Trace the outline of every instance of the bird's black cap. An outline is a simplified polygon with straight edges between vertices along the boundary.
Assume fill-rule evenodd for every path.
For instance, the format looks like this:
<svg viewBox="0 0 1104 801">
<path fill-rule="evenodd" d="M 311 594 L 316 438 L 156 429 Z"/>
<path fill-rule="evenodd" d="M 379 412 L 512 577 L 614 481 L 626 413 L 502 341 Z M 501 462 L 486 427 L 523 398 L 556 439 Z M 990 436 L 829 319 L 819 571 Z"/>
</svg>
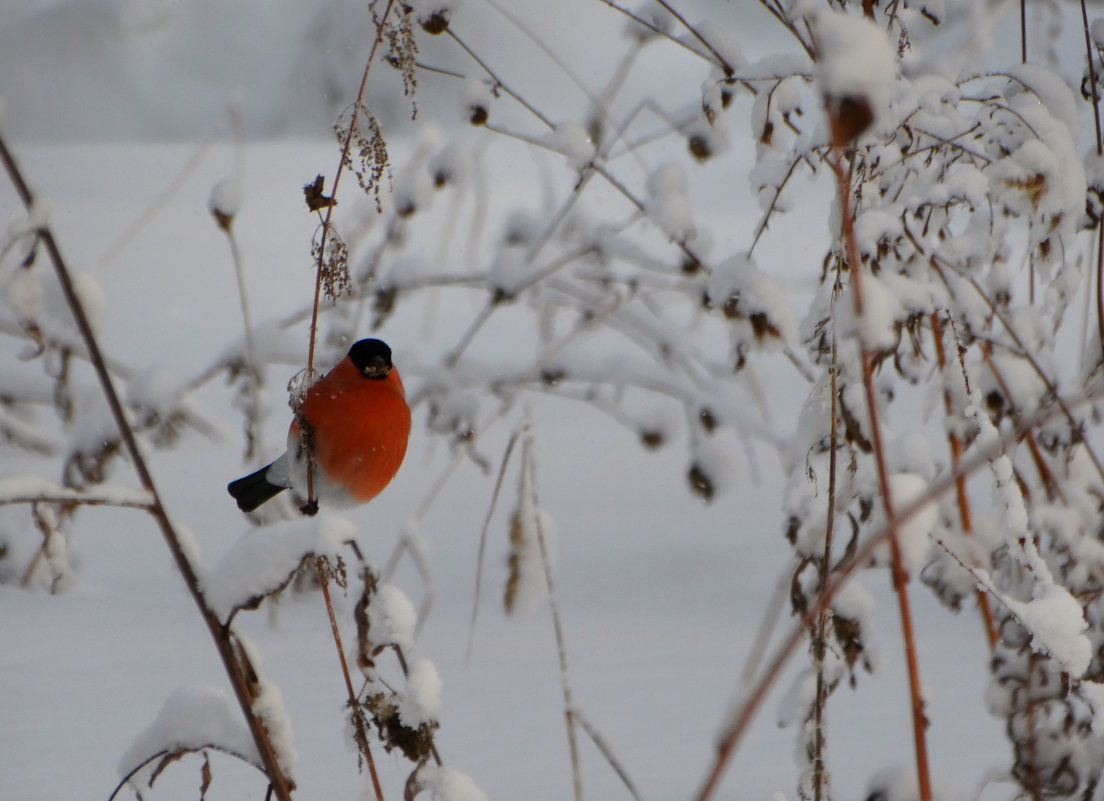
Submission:
<svg viewBox="0 0 1104 801">
<path fill-rule="evenodd" d="M 348 352 L 348 357 L 361 374 L 370 378 L 386 378 L 392 366 L 391 357 L 391 348 L 379 339 L 364 339 L 355 343 Z"/>
</svg>

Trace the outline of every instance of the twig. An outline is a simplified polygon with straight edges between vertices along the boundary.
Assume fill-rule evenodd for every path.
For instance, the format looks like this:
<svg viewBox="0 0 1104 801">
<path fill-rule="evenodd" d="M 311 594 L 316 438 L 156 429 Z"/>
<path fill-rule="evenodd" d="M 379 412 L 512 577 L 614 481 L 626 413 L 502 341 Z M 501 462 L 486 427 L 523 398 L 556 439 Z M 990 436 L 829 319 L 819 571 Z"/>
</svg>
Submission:
<svg viewBox="0 0 1104 801">
<path fill-rule="evenodd" d="M 263 402 L 261 389 L 262 381 L 261 367 L 258 359 L 245 280 L 244 267 L 239 246 L 233 228 L 233 217 L 226 218 L 216 215 L 219 227 L 226 235 L 236 279 L 243 325 L 246 360 L 245 368 L 250 396 L 250 407 L 247 419 L 247 448 L 245 456 L 248 461 L 256 452 L 264 452 L 262 433 Z"/>
<path fill-rule="evenodd" d="M 582 780 L 575 724 L 573 693 L 569 679 L 566 644 L 555 591 L 555 584 L 547 545 L 541 521 L 541 511 L 538 496 L 535 458 L 532 453 L 533 443 L 530 425 L 527 420 L 523 432 L 522 468 L 523 474 L 523 485 L 529 493 L 534 513 L 533 523 L 538 543 L 557 649 L 564 713 L 573 778 L 574 801 L 583 801 Z"/>
<path fill-rule="evenodd" d="M 221 746 L 212 743 L 208 743 L 202 746 L 181 748 L 171 751 L 167 749 L 163 749 L 150 756 L 132 769 L 123 777 L 108 797 L 107 801 L 113 801 L 124 787 L 144 768 L 156 760 L 168 757 L 176 758 L 191 753 L 202 753 L 209 750 L 217 751 L 238 759 L 252 766 L 257 767 L 254 763 L 241 754 Z"/>
<path fill-rule="evenodd" d="M 80 505 L 91 506 L 104 506 L 135 509 L 149 511 L 153 508 L 151 498 L 133 497 L 115 497 L 110 492 L 99 494 L 94 490 L 87 491 L 67 490 L 59 488 L 46 492 L 33 492 L 5 495 L 0 500 L 0 506 L 11 504 L 35 504 L 39 503 L 56 504 L 60 506 Z"/>
<path fill-rule="evenodd" d="M 735 71 L 734 66 L 730 64 L 698 30 L 695 26 L 689 23 L 683 15 L 671 6 L 667 0 L 655 0 L 659 4 L 682 24 L 691 34 L 696 39 L 709 51 L 719 64 L 727 77 L 731 77 Z"/>
<path fill-rule="evenodd" d="M 602 735 L 577 706 L 572 711 L 575 722 L 580 726 L 620 779 L 635 801 L 642 801 L 642 797 L 627 772 L 613 753 L 611 748 Z"/>
<path fill-rule="evenodd" d="M 445 31 L 487 74 L 494 82 L 497 89 L 501 89 L 513 98 L 550 129 L 555 129 L 555 124 L 523 96 L 501 80 L 488 64 L 481 59 L 453 30 L 451 26 Z"/>
<path fill-rule="evenodd" d="M 490 522 L 495 508 L 512 452 L 516 444 L 520 432 L 516 429 L 511 435 L 502 458 L 498 475 L 484 522 L 481 530 L 477 554 L 477 562 L 471 614 L 469 624 L 468 640 L 465 655 L 465 662 L 470 659 L 473 643 L 481 591 L 485 549 Z"/>
<path fill-rule="evenodd" d="M 787 18 L 781 6 L 776 2 L 772 4 L 771 0 L 759 0 L 760 5 L 769 13 L 777 19 L 794 37 L 800 43 L 806 54 L 811 59 L 815 57 L 815 52 L 810 43 L 803 39 L 796 26 L 791 20 Z"/>
</svg>

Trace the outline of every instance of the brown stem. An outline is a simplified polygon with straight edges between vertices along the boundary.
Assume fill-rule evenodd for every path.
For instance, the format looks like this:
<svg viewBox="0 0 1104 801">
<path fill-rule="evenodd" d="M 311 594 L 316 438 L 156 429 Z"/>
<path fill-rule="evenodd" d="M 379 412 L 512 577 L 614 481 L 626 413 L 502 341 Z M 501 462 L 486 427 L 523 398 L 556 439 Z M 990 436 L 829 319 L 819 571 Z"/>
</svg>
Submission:
<svg viewBox="0 0 1104 801">
<path fill-rule="evenodd" d="M 1027 35 L 1026 12 L 1026 0 L 1020 0 L 1020 17 L 1021 39 L 1021 62 L 1027 64 Z"/>
<path fill-rule="evenodd" d="M 87 349 L 90 361 L 98 377 L 108 405 L 142 487 L 151 494 L 150 512 L 157 524 L 189 591 L 215 643 L 255 744 L 273 791 L 280 801 L 290 801 L 294 782 L 284 774 L 265 725 L 252 709 L 253 696 L 249 681 L 233 651 L 230 628 L 224 626 L 205 601 L 196 572 L 185 552 L 175 528 L 170 521 L 145 460 L 135 438 L 80 299 L 76 293 L 66 264 L 50 228 L 44 227 L 39 232 L 40 240 L 45 246 L 53 264 L 63 293 Z M 4 139 L 0 135 L 0 157 L 23 203 L 29 209 L 33 206 L 34 198 Z"/>
<path fill-rule="evenodd" d="M 892 579 L 898 602 L 909 684 L 917 775 L 920 801 L 931 801 L 931 784 L 926 739 L 927 720 L 925 716 L 912 620 L 907 588 L 908 576 L 904 567 L 896 526 L 891 523 L 889 537 Z M 861 289 L 862 266 L 854 234 L 851 204 L 851 184 L 842 166 L 843 150 L 837 144 L 834 148 L 835 156 L 830 162 L 836 174 L 841 215 L 841 233 L 846 249 L 851 278 L 856 319 L 863 317 L 863 297 Z M 870 423 L 871 439 L 883 509 L 888 522 L 895 518 L 879 421 L 873 379 L 872 353 L 865 342 L 860 342 L 863 381 Z"/>
<path fill-rule="evenodd" d="M 347 692 L 350 709 L 355 709 L 357 703 L 357 696 L 352 683 L 331 598 L 326 570 L 324 557 L 316 556 L 315 564 L 327 611 L 333 637 Z M 377 801 L 383 801 L 383 795 L 381 786 L 369 745 L 365 739 L 361 745 L 361 751 L 367 763 Z"/>
<path fill-rule="evenodd" d="M 814 711 L 814 734 L 813 779 L 814 801 L 820 801 L 827 796 L 827 774 L 824 761 L 825 740 L 824 735 L 824 718 L 828 689 L 824 673 L 824 660 L 830 612 L 829 606 L 825 603 L 818 612 L 813 645 L 816 674 L 816 693 Z M 824 546 L 819 573 L 819 586 L 822 590 L 827 585 L 831 570 L 832 548 L 836 510 L 838 412 L 836 404 L 838 377 L 836 344 L 833 339 L 830 381 L 830 396 L 831 400 L 828 504 Z"/>
<path fill-rule="evenodd" d="M 342 146 L 340 158 L 331 187 L 330 197 L 336 201 L 338 188 L 348 159 L 352 139 L 355 133 L 357 118 L 362 103 L 370 68 L 383 37 L 384 27 L 395 0 L 388 0 L 376 29 L 376 34 L 364 69 L 356 98 L 353 104 L 348 131 Z M 322 286 L 326 245 L 329 239 L 334 202 L 327 205 L 323 217 L 316 273 L 310 328 L 307 367 L 308 378 L 313 375 L 319 308 Z M 307 509 L 315 502 L 313 482 L 313 469 L 307 469 Z M 307 436 L 304 440 L 307 451 L 306 456 L 308 464 L 312 464 L 311 443 Z"/>
<path fill-rule="evenodd" d="M 1063 504 L 1067 504 L 1067 500 L 1059 482 L 1050 469 L 1045 460 L 1034 436 L 1030 431 L 1025 431 L 1024 438 L 1037 471 L 1046 489 L 1049 499 L 1058 498 Z M 1018 419 L 1019 413 L 1016 409 L 1011 391 L 1000 370 L 992 359 L 991 354 L 991 348 L 986 344 L 982 349 L 983 359 L 992 373 L 1003 396 L 1008 404 L 1013 419 Z"/>
<path fill-rule="evenodd" d="M 548 597 L 549 606 L 557 648 L 564 713 L 573 778 L 574 801 L 582 801 L 583 796 L 581 772 L 575 722 L 575 707 L 571 685 L 569 679 L 566 642 L 555 592 L 554 578 L 548 549 L 543 530 L 537 487 L 535 458 L 532 454 L 532 431 L 526 428 L 523 446 L 522 469 L 523 473 L 523 491 L 528 491 L 534 511 L 534 525 Z"/>
<path fill-rule="evenodd" d="M 982 617 L 990 650 L 996 646 L 998 635 L 991 607 L 986 593 L 979 588 L 976 592 L 978 608 Z M 966 537 L 973 537 L 972 521 L 964 477 L 960 477 L 956 482 L 956 496 L 961 526 Z M 944 376 L 947 363 L 943 339 L 943 324 L 938 312 L 932 312 L 931 319 L 933 337 L 939 370 Z M 951 452 L 952 468 L 957 470 L 962 454 L 962 443 L 955 434 L 948 432 L 948 439 Z M 947 416 L 951 415 L 953 411 L 952 399 L 949 387 L 944 387 L 944 406 Z"/>
</svg>

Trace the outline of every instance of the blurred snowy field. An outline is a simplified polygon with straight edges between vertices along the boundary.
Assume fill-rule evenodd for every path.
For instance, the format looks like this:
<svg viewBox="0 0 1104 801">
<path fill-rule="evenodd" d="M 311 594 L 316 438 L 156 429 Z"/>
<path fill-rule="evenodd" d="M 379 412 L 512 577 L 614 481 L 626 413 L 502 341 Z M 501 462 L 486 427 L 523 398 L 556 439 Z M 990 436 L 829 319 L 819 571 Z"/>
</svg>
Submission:
<svg viewBox="0 0 1104 801">
<path fill-rule="evenodd" d="M 161 3 L 132 3 L 131 25 L 166 25 L 164 42 L 149 38 L 103 62 L 111 42 L 79 35 L 123 3 L 21 3 L 0 14 L 0 118 L 33 187 L 49 201 L 54 232 L 74 268 L 90 271 L 107 297 L 101 340 L 107 354 L 134 368 L 195 376 L 241 335 L 229 250 L 206 210 L 212 185 L 236 174 L 245 198 L 235 229 L 241 241 L 254 318 L 272 321 L 303 307 L 313 286 L 308 247 L 316 222 L 305 213 L 300 188 L 318 173 L 331 174 L 338 156 L 325 136 L 336 100 L 290 111 L 280 103 L 301 80 L 310 89 L 334 76 L 337 97 L 358 77 L 357 57 L 303 67 L 299 56 L 277 57 L 281 47 L 324 17 L 292 13 L 296 3 L 277 3 L 285 25 L 246 3 L 221 20 L 232 42 L 266 41 L 249 52 L 222 45 L 223 60 L 196 61 L 201 3 L 181 22 Z M 551 398 L 532 398 L 541 498 L 558 531 L 557 588 L 575 697 L 648 801 L 690 798 L 702 779 L 773 589 L 787 574 L 778 459 L 762 448 L 729 490 L 707 506 L 687 491 L 685 452 L 676 441 L 657 453 L 644 452 L 634 435 L 591 408 Z M 226 685 L 218 659 L 154 525 L 141 512 L 89 509 L 80 512 L 71 544 L 80 563 L 76 586 L 58 596 L 0 585 L 0 795 L 18 801 L 106 797 L 118 781 L 118 760 L 175 688 L 193 684 Z M 459 470 L 418 528 L 433 578 L 433 606 L 412 655 L 433 660 L 445 684 L 438 747 L 447 765 L 468 773 L 490 798 L 566 799 L 572 793 L 553 633 L 543 605 L 510 620 L 500 612 L 510 495 L 507 491 L 491 524 L 484 589 L 471 657 L 466 657 L 479 533 L 495 480 L 468 463 Z M 293 725 L 300 798 L 361 798 L 369 789 L 343 727 L 343 688 L 321 598 L 309 593 L 237 620 L 263 656 L 263 670 L 281 691 Z M 981 781 L 1008 761 L 1001 727 L 983 708 L 987 656 L 976 615 L 950 616 L 918 588 L 914 591 L 921 665 L 928 693 L 934 780 L 957 798 L 973 799 Z M 837 798 L 860 798 L 872 773 L 912 761 L 903 661 L 888 581 L 864 577 L 876 602 L 878 673 L 833 696 L 828 708 L 829 759 Z M 197 392 L 195 404 L 223 428 L 218 442 L 189 433 L 175 449 L 154 454 L 152 465 L 172 518 L 194 534 L 207 570 L 250 528 L 223 489 L 242 469 L 239 424 L 223 386 Z M 445 448 L 424 433 L 425 409 L 418 409 L 407 464 L 383 497 L 350 515 L 367 558 L 382 564 L 448 460 Z M 720 798 L 794 798 L 796 731 L 775 726 L 793 671 L 767 703 L 727 774 Z M 440 296 L 397 313 L 382 330 L 412 394 L 454 327 L 478 308 L 464 296 Z M 249 136 L 239 149 L 221 142 L 205 154 L 164 208 L 125 242 L 118 239 L 178 175 L 234 92 L 210 75 L 239 74 L 249 56 L 258 89 L 238 89 Z M 749 193 L 731 191 L 745 172 L 695 180 L 696 206 L 742 241 L 759 217 Z M 825 225 L 823 213 L 800 228 L 804 236 L 766 245 L 781 274 L 817 274 Z M 265 797 L 258 774 L 216 756 L 209 799 Z M 496 163 L 487 178 L 497 208 L 538 207 L 540 188 L 517 181 L 509 163 Z M 280 452 L 288 415 L 280 393 L 298 365 L 289 363 L 285 373 L 270 369 L 266 457 Z M 589 742 L 581 747 L 586 798 L 629 798 Z M 776 425 L 794 419 L 807 389 L 782 366 L 768 381 Z M 154 797 L 194 797 L 200 771 L 195 757 L 167 770 Z M 78 71 L 27 73 L 14 67 L 17 52 L 61 71 L 68 36 L 74 36 L 73 63 L 88 58 L 87 85 L 74 81 Z M 410 765 L 400 758 L 377 754 L 388 798 L 398 798 Z M 0 477 L 28 474 L 56 478 L 57 465 L 29 457 L 0 463 Z M 478 451 L 496 466 L 510 433 L 505 425 L 482 441 Z M 405 562 L 394 579 L 418 604 L 425 589 Z M 392 144 L 399 165 L 416 145 L 417 132 L 406 126 Z M 487 360 L 510 358 L 508 333 L 482 352 Z M 10 368 L 16 347 L 3 346 L 4 376 L 32 373 L 34 364 Z M 5 183 L 0 193 L 2 219 L 17 217 L 15 195 Z M 51 85 L 63 102 L 36 106 L 32 99 Z M 460 236 L 443 257 L 468 263 Z M 418 102 L 456 101 L 439 85 Z M 205 63 L 209 74 L 174 70 L 187 63 Z M 139 83 L 118 96 L 120 75 Z M 121 464 L 113 481 L 136 483 Z M 175 136 L 177 141 L 144 141 L 150 134 Z M 393 97 L 395 124 L 406 111 Z M 590 13 L 557 24 L 586 24 Z M 307 347 L 301 327 L 289 340 Z"/>
</svg>

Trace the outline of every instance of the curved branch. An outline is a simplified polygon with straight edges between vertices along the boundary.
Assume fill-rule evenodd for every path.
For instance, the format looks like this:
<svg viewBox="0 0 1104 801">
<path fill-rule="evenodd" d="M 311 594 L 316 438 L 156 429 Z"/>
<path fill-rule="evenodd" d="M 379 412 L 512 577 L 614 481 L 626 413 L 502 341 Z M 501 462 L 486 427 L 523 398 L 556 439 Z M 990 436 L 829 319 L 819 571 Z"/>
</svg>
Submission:
<svg viewBox="0 0 1104 801">
<path fill-rule="evenodd" d="M 88 352 L 90 360 L 100 381 L 104 395 L 141 484 L 151 497 L 150 513 L 156 522 L 190 593 L 214 641 L 276 796 L 281 801 L 290 801 L 294 783 L 284 773 L 267 729 L 252 707 L 253 694 L 245 674 L 232 649 L 229 633 L 206 603 L 197 573 L 189 558 L 179 535 L 169 518 L 141 449 L 138 444 L 80 299 L 76 292 L 67 266 L 51 230 L 44 226 L 40 235 L 55 269 L 63 293 Z M 21 200 L 29 210 L 33 205 L 34 198 L 4 138 L 0 135 L 0 158 Z"/>
</svg>

